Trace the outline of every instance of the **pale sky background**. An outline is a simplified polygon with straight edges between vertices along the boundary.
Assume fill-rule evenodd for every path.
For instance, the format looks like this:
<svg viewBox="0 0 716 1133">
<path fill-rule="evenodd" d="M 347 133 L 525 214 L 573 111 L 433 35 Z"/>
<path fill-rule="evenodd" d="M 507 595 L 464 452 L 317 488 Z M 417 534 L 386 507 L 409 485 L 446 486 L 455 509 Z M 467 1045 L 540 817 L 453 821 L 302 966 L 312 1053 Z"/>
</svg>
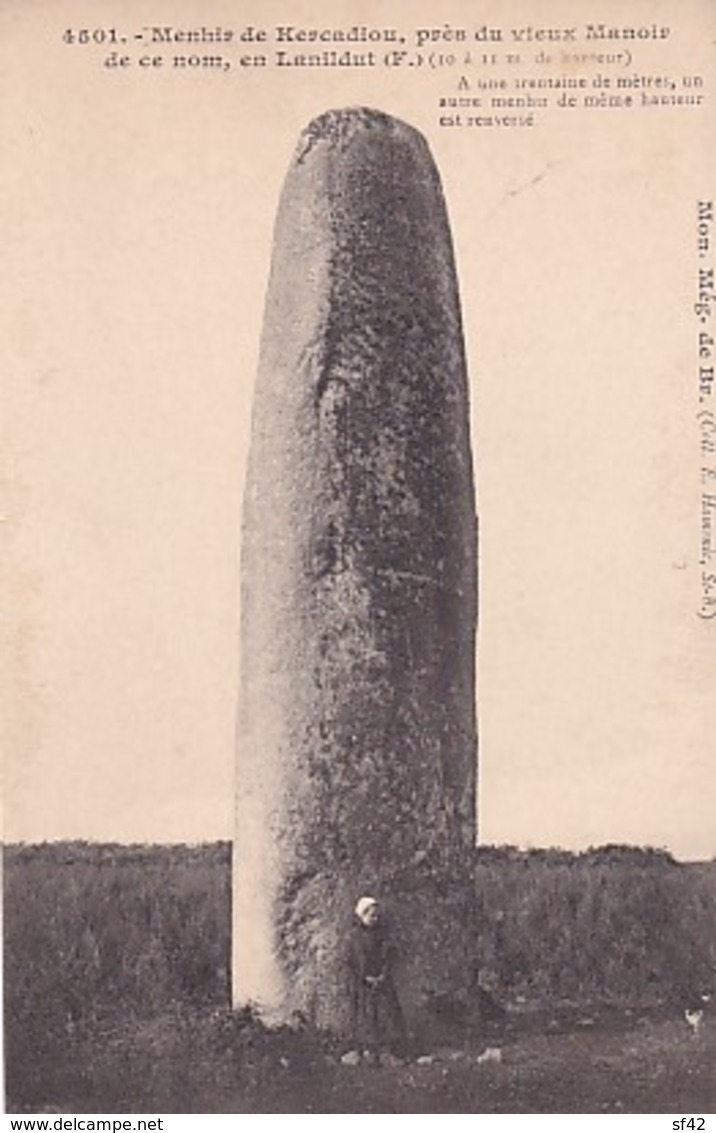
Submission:
<svg viewBox="0 0 716 1133">
<path fill-rule="evenodd" d="M 2 170 L 9 181 L 2 337 L 11 363 L 4 468 L 5 676 L 4 838 L 190 841 L 231 837 L 234 714 L 238 672 L 239 527 L 250 408 L 276 203 L 298 133 L 313 116 L 332 106 L 367 104 L 404 118 L 426 135 L 442 176 L 457 254 L 469 365 L 480 522 L 479 720 L 481 841 L 580 848 L 610 841 L 653 844 L 690 859 L 716 854 L 715 622 L 700 620 L 696 320 L 696 201 L 714 195 L 714 92 L 703 109 L 551 111 L 534 130 L 439 129 L 437 99 L 455 95 L 461 70 L 142 73 L 103 70 L 101 49 L 62 44 L 66 26 L 142 26 L 135 4 L 7 1 L 0 9 L 5 79 Z M 435 5 L 156 1 L 150 22 L 243 24 L 371 22 L 410 29 L 435 23 Z M 672 24 L 669 41 L 639 45 L 633 73 L 713 73 L 714 6 L 707 0 L 657 2 L 593 0 L 588 19 Z M 480 4 L 455 1 L 439 5 L 439 23 L 506 25 L 539 20 L 549 27 L 578 23 L 578 3 Z M 471 67 L 471 81 L 507 71 Z"/>
</svg>

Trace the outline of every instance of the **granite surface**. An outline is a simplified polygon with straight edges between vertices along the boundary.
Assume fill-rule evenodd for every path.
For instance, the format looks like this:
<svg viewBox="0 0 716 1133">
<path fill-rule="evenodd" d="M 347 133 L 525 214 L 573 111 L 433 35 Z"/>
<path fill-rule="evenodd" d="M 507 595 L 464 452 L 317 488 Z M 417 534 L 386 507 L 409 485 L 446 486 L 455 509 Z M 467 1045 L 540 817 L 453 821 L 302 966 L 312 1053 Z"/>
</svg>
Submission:
<svg viewBox="0 0 716 1133">
<path fill-rule="evenodd" d="M 328 112 L 303 131 L 285 181 L 277 218 L 255 397 L 242 533 L 241 698 L 238 729 L 234 909 L 234 990 L 236 1002 L 255 1001 L 280 1020 L 297 1012 L 335 1030 L 345 1024 L 342 947 L 354 902 L 365 891 L 385 901 L 401 950 L 401 994 L 409 1014 L 432 995 L 461 994 L 471 980 L 469 855 L 476 836 L 475 632 L 477 607 L 477 538 L 464 347 L 452 244 L 438 172 L 423 137 L 409 126 L 380 112 L 358 108 Z"/>
</svg>

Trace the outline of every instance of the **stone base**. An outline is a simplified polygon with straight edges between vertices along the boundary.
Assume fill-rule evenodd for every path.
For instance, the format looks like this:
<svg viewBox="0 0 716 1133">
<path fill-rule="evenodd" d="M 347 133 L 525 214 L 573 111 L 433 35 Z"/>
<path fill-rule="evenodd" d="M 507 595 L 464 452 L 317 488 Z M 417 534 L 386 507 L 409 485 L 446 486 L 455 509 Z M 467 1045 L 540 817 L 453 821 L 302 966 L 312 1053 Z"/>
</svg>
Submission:
<svg viewBox="0 0 716 1133">
<path fill-rule="evenodd" d="M 415 876 L 393 883 L 358 886 L 337 882 L 334 877 L 316 875 L 293 893 L 277 912 L 278 940 L 274 962 L 281 975 L 282 993 L 271 1002 L 258 1005 L 268 1024 L 306 1025 L 350 1039 L 350 984 L 347 958 L 355 900 L 365 891 L 379 900 L 396 952 L 394 979 L 410 1039 L 419 1042 L 433 1043 L 438 1035 L 442 1043 L 465 1044 L 474 1025 L 478 1009 L 476 933 L 472 885 L 468 877 L 463 883 L 431 876 Z"/>
</svg>

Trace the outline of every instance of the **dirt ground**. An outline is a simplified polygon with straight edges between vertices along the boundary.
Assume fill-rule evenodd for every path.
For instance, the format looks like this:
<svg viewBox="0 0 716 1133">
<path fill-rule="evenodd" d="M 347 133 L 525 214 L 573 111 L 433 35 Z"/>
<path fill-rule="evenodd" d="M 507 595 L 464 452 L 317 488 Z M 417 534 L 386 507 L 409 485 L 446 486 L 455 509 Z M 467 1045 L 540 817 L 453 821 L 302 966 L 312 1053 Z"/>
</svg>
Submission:
<svg viewBox="0 0 716 1133">
<path fill-rule="evenodd" d="M 680 1113 L 692 1116 L 713 1113 L 716 1100 L 716 1020 L 707 1018 L 696 1034 L 676 1012 L 565 1008 L 548 1012 L 517 1012 L 499 1030 L 487 1035 L 470 1050 L 444 1048 L 414 1053 L 397 1065 L 345 1064 L 340 1060 L 345 1051 L 305 1034 L 278 1033 L 244 1025 L 229 1013 L 213 1012 L 200 1017 L 179 1013 L 132 1026 L 99 1021 L 85 1034 L 67 1036 L 66 1043 L 8 1082 L 8 1112 L 103 1113 L 118 1112 L 151 1113 Z"/>
</svg>

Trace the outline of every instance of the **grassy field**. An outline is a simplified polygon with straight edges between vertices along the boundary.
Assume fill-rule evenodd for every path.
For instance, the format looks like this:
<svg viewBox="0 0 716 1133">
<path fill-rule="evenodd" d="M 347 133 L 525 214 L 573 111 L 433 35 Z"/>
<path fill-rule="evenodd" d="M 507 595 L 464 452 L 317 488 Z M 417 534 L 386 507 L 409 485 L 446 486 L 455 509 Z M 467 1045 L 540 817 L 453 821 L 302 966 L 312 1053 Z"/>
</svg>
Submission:
<svg viewBox="0 0 716 1133">
<path fill-rule="evenodd" d="M 8 1098 L 10 1112 L 261 1113 L 672 1113 L 701 1114 L 714 1112 L 716 1043 L 712 1027 L 694 1037 L 680 1018 L 648 1013 L 634 1018 L 592 1011 L 588 1025 L 584 1013 L 561 1011 L 557 1019 L 545 1012 L 514 1021 L 503 1035 L 490 1037 L 500 1047 L 501 1061 L 480 1061 L 478 1051 L 440 1050 L 397 1066 L 343 1066 L 338 1051 L 310 1036 L 267 1034 L 224 1013 L 165 1013 L 150 1020 L 99 1025 L 57 1047 L 51 1062 L 24 1080 L 24 1096 Z"/>
<path fill-rule="evenodd" d="M 507 1010 L 504 1020 L 487 1025 L 470 1048 L 425 1044 L 398 1066 L 345 1066 L 339 1059 L 345 1048 L 312 1032 L 268 1032 L 248 1013 L 229 1011 L 230 847 L 129 847 L 59 844 L 4 849 L 5 1003 L 7 1108 L 12 1112 L 475 1112 L 661 1112 L 710 1113 L 716 1096 L 716 1027 L 707 1014 L 697 1035 L 684 1021 L 684 1008 L 712 986 L 716 969 L 716 864 L 680 866 L 663 854 L 613 847 L 577 856 L 551 851 L 522 854 L 510 849 L 482 849 L 476 854 L 475 879 L 479 929 L 474 949 L 486 981 Z M 484 1060 L 485 1046 L 499 1049 L 499 1057 Z"/>
</svg>

